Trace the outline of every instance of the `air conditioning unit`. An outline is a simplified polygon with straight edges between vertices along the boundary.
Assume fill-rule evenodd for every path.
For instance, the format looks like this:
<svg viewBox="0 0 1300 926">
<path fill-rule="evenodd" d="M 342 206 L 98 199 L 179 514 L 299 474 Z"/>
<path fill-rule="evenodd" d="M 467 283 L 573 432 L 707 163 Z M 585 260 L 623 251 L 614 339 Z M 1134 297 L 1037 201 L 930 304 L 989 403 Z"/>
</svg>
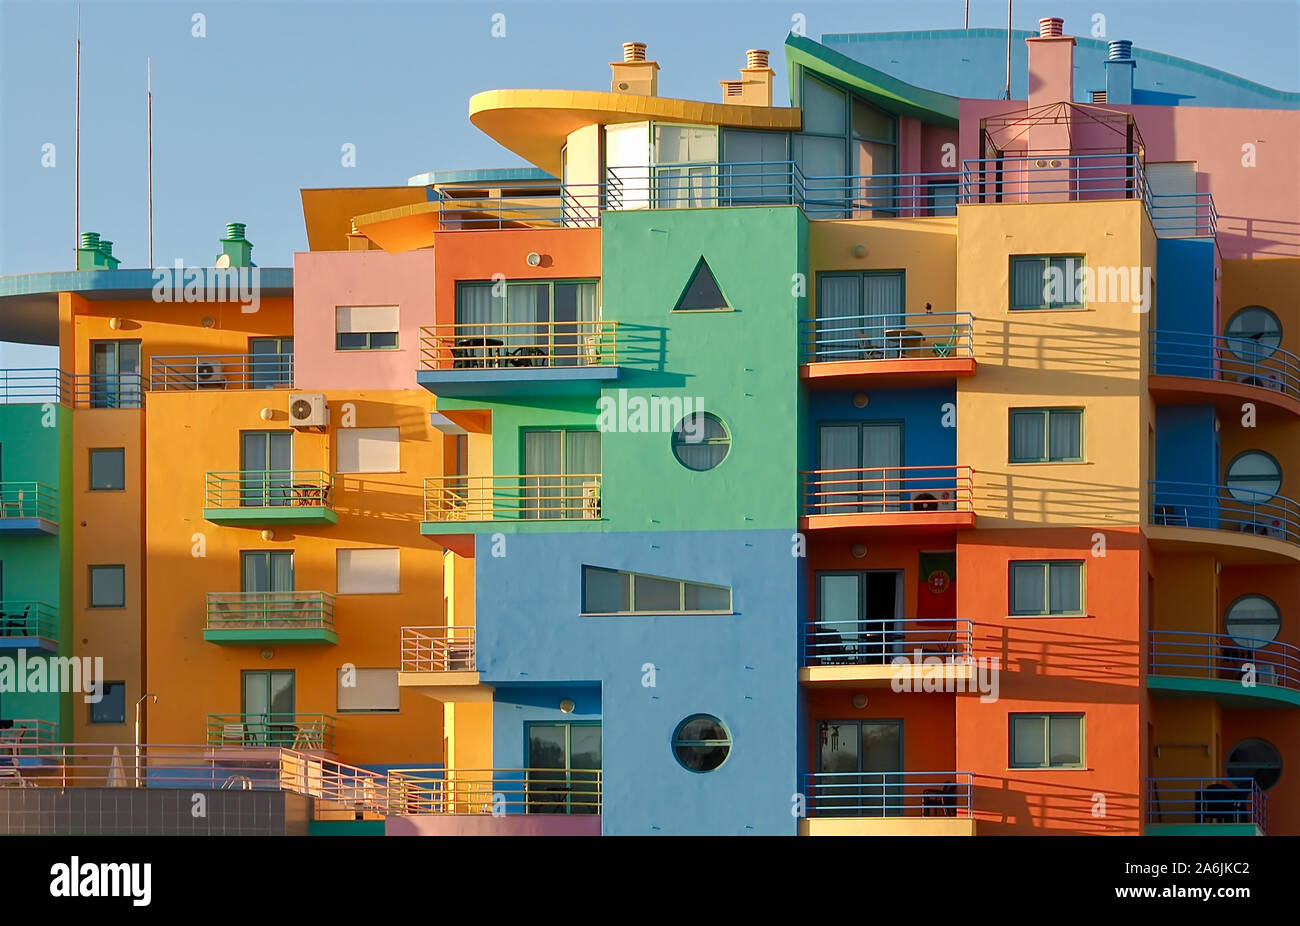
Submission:
<svg viewBox="0 0 1300 926">
<path fill-rule="evenodd" d="M 316 393 L 290 393 L 289 398 L 289 416 L 291 425 L 296 428 L 325 428 L 328 423 L 328 408 L 324 394 Z"/>
<path fill-rule="evenodd" d="M 195 370 L 195 380 L 198 388 L 223 388 L 227 382 L 223 367 L 219 364 L 208 361 L 197 363 Z"/>
</svg>

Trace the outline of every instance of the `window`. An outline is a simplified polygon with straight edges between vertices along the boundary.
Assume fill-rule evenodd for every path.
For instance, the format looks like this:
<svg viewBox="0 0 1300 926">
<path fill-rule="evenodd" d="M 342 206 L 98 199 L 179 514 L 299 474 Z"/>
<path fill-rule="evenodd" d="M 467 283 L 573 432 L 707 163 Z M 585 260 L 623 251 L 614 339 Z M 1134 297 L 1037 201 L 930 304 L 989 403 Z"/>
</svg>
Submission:
<svg viewBox="0 0 1300 926">
<path fill-rule="evenodd" d="M 654 166 L 652 174 L 655 187 L 657 208 L 704 208 L 716 206 L 718 145 L 718 129 L 713 126 L 657 124 L 653 126 L 654 150 Z"/>
<path fill-rule="evenodd" d="M 686 287 L 672 311 L 697 311 L 726 310 L 731 308 L 720 288 L 705 258 L 701 256 Z"/>
<path fill-rule="evenodd" d="M 1049 562 L 1011 562 L 1010 567 L 1010 614 L 1014 616 L 1037 616 L 1082 615 L 1084 611 L 1084 562 L 1053 561 Z"/>
<path fill-rule="evenodd" d="M 1276 316 L 1269 310 L 1260 306 L 1251 306 L 1242 309 L 1233 315 L 1226 327 L 1229 349 L 1239 358 L 1249 362 L 1268 358 L 1281 345 L 1282 327 Z"/>
<path fill-rule="evenodd" d="M 120 724 L 125 722 L 126 702 L 126 686 L 124 681 L 107 681 L 102 683 L 102 696 L 99 701 L 90 703 L 89 708 L 89 722 L 93 724 Z"/>
<path fill-rule="evenodd" d="M 124 490 L 125 486 L 124 448 L 90 449 L 89 485 L 90 491 Z"/>
<path fill-rule="evenodd" d="M 1269 454 L 1261 451 L 1248 451 L 1240 454 L 1231 461 L 1227 469 L 1226 480 L 1228 491 L 1235 500 L 1249 503 L 1266 501 L 1274 497 L 1281 488 L 1282 472 L 1277 460 Z"/>
<path fill-rule="evenodd" d="M 1011 290 L 1009 307 L 1013 310 L 1028 310 L 1078 308 L 1083 306 L 1081 281 L 1084 260 L 1082 255 L 1012 257 L 1010 269 Z"/>
<path fill-rule="evenodd" d="M 342 428 L 337 431 L 337 459 L 336 473 L 400 473 L 400 456 L 399 427 L 386 428 Z"/>
<path fill-rule="evenodd" d="M 246 551 L 241 554 L 242 569 L 241 580 L 241 591 L 248 593 L 269 593 L 290 592 L 295 591 L 293 551 Z"/>
<path fill-rule="evenodd" d="M 339 713 L 360 712 L 398 712 L 400 708 L 400 694 L 398 684 L 398 670 L 394 668 L 356 668 L 350 672 L 341 668 L 337 670 L 337 709 Z"/>
<path fill-rule="evenodd" d="M 727 457 L 730 447 L 730 436 L 723 422 L 711 413 L 695 412 L 678 422 L 672 433 L 672 450 L 679 463 L 693 471 L 705 471 L 716 467 Z"/>
<path fill-rule="evenodd" d="M 549 281 L 463 282 L 457 285 L 456 322 L 459 326 L 452 350 L 455 367 L 538 366 L 597 365 L 613 345 L 604 338 L 600 325 L 596 281 Z"/>
<path fill-rule="evenodd" d="M 141 373 L 141 342 L 137 340 L 91 341 L 91 408 L 140 408 L 142 396 Z"/>
<path fill-rule="evenodd" d="M 90 584 L 89 595 L 89 608 L 125 608 L 125 565 L 97 565 L 89 567 Z"/>
<path fill-rule="evenodd" d="M 249 372 L 248 383 L 250 389 L 289 388 L 293 383 L 293 337 L 256 337 L 249 339 Z"/>
<path fill-rule="evenodd" d="M 1283 764 L 1281 754 L 1274 745 L 1263 739 L 1251 738 L 1239 742 L 1230 752 L 1225 763 L 1225 774 L 1231 778 L 1253 778 L 1262 790 L 1267 790 L 1274 786 L 1280 778 Z"/>
<path fill-rule="evenodd" d="M 721 191 L 725 205 L 788 204 L 793 200 L 789 181 L 789 133 L 726 129 L 723 135 L 723 159 L 725 163 L 721 168 Z"/>
<path fill-rule="evenodd" d="M 395 594 L 400 592 L 400 552 L 398 548 L 388 549 L 338 549 L 336 553 L 337 575 L 337 594 Z"/>
<path fill-rule="evenodd" d="M 1010 768 L 1083 768 L 1084 759 L 1085 718 L 1083 714 L 1010 714 Z"/>
<path fill-rule="evenodd" d="M 1083 409 L 1060 408 L 1056 409 L 1010 409 L 1009 432 L 1010 436 L 1009 463 L 1070 462 L 1083 462 L 1082 440 Z"/>
<path fill-rule="evenodd" d="M 928 184 L 928 195 L 929 215 L 934 216 L 957 216 L 958 186 L 957 182 L 933 181 Z"/>
<path fill-rule="evenodd" d="M 523 517 L 529 519 L 600 519 L 601 432 L 595 430 L 577 429 L 528 429 L 523 432 L 523 471 L 521 504 Z"/>
<path fill-rule="evenodd" d="M 1249 649 L 1257 648 L 1275 640 L 1279 632 L 1281 620 L 1278 608 L 1270 599 L 1260 595 L 1250 594 L 1236 599 L 1228 608 L 1225 617 L 1225 630 L 1237 645 Z"/>
<path fill-rule="evenodd" d="M 394 349 L 398 347 L 399 311 L 397 306 L 338 306 L 336 310 L 336 349 L 341 351 L 350 350 L 367 350 Z"/>
<path fill-rule="evenodd" d="M 618 614 L 654 614 L 685 613 L 726 614 L 732 611 L 731 588 L 584 565 L 582 574 L 583 588 L 583 613 L 589 615 Z"/>
<path fill-rule="evenodd" d="M 696 714 L 688 717 L 679 724 L 673 734 L 673 750 L 678 762 L 687 770 L 700 773 L 715 770 L 723 764 L 730 753 L 732 742 L 728 730 L 719 718 L 706 714 Z"/>
<path fill-rule="evenodd" d="M 824 273 L 817 276 L 817 299 L 814 343 L 815 359 L 821 361 L 881 359 L 897 359 L 903 356 L 908 345 L 905 340 L 905 274 L 900 271 L 878 271 L 862 273 Z"/>
</svg>

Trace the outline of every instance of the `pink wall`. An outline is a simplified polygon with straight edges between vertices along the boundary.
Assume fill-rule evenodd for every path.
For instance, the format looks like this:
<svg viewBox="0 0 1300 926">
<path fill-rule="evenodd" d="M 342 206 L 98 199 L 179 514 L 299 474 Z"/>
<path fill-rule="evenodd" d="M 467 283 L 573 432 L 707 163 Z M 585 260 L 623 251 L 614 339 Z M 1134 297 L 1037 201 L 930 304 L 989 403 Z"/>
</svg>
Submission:
<svg viewBox="0 0 1300 926">
<path fill-rule="evenodd" d="M 1300 186 L 1294 174 L 1293 153 L 1300 148 L 1300 114 L 1294 111 L 1197 107 L 1166 107 L 1142 105 L 1115 105 L 1106 108 L 1134 114 L 1145 146 L 1147 162 L 1197 161 L 1198 189 L 1211 192 L 1218 215 L 1218 242 L 1223 258 L 1300 257 Z M 982 118 L 1023 110 L 1024 101 L 975 100 L 963 99 L 960 103 L 960 157 L 964 160 L 979 157 L 979 125 Z M 1250 143 L 1255 146 L 1256 167 L 1244 167 L 1242 145 Z"/>
<path fill-rule="evenodd" d="M 600 836 L 600 815 L 527 814 L 509 814 L 497 817 L 488 814 L 391 816 L 386 819 L 385 836 Z"/>
<path fill-rule="evenodd" d="M 329 251 L 296 253 L 294 264 L 294 307 L 295 389 L 307 391 L 322 391 L 334 389 L 375 390 L 414 389 L 419 357 L 419 327 L 434 324 L 434 251 L 429 249 L 392 254 L 382 251 Z M 398 305 L 399 309 L 398 350 L 340 351 L 335 350 L 335 308 L 342 305 Z"/>
</svg>

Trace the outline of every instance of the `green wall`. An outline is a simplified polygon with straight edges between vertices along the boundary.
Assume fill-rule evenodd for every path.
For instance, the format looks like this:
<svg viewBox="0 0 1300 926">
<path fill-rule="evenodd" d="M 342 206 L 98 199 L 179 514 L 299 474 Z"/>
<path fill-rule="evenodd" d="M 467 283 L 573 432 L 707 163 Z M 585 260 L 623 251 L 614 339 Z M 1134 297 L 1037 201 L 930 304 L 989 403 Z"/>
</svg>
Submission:
<svg viewBox="0 0 1300 926">
<path fill-rule="evenodd" d="M 58 536 L 7 536 L 0 532 L 0 561 L 3 565 L 3 585 L 0 595 L 4 600 L 29 600 L 45 602 L 58 611 L 60 656 L 72 652 L 72 504 L 73 496 L 71 454 L 72 443 L 71 410 L 60 405 L 0 405 L 0 478 L 4 481 L 37 481 L 58 490 Z M 59 722 L 61 736 L 71 736 L 73 704 L 80 703 L 81 695 L 0 691 L 0 718 L 37 718 Z M 6 652 L 0 654 L 13 657 L 16 653 Z"/>
</svg>

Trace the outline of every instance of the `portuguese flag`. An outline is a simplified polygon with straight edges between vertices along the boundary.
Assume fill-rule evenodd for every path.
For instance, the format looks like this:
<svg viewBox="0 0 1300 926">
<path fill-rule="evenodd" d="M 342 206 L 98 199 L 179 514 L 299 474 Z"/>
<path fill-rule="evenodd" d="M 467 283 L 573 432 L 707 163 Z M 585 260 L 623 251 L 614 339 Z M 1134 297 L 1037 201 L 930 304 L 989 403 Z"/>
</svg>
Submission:
<svg viewBox="0 0 1300 926">
<path fill-rule="evenodd" d="M 916 619 L 956 619 L 956 556 L 955 551 L 947 552 L 923 552 L 919 554 L 919 583 Z"/>
</svg>

